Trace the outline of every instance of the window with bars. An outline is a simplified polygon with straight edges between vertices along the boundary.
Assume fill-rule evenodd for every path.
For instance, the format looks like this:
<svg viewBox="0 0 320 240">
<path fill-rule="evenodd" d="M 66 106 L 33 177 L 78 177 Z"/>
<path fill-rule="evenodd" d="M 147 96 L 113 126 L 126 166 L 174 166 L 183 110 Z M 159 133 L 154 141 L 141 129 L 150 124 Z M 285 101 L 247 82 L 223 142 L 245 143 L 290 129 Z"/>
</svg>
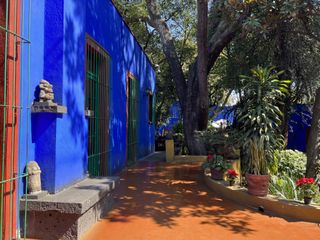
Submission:
<svg viewBox="0 0 320 240">
<path fill-rule="evenodd" d="M 110 75 L 110 65 L 111 61 L 110 57 L 102 47 L 87 35 L 86 52 L 86 97 L 85 110 L 88 121 L 88 170 L 90 175 L 95 176 L 105 176 L 108 174 L 109 132 L 109 95 L 110 87 L 109 83 Z"/>
<path fill-rule="evenodd" d="M 128 162 L 126 162 L 130 165 L 134 163 L 137 159 L 137 154 L 138 136 L 139 114 L 139 87 L 138 80 L 131 74 L 129 74 L 128 79 L 128 121 L 128 135 L 127 144 L 128 142 L 127 151 L 127 158 Z"/>
<path fill-rule="evenodd" d="M 155 98 L 153 93 L 149 93 L 148 96 L 148 120 L 149 124 L 153 124 L 155 120 Z"/>
</svg>

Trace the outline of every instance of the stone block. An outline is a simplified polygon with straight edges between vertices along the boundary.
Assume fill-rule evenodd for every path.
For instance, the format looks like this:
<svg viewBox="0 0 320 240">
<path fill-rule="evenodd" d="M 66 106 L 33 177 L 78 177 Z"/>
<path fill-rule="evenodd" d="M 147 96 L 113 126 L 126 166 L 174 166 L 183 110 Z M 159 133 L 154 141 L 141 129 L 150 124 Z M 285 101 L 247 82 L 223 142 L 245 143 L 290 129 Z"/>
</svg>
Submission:
<svg viewBox="0 0 320 240">
<path fill-rule="evenodd" d="M 20 206 L 21 214 L 24 214 L 25 207 L 27 206 L 27 225 L 26 229 L 28 238 L 43 239 L 80 239 L 81 235 L 88 230 L 91 225 L 92 225 L 108 212 L 112 207 L 114 202 L 113 195 L 113 191 L 119 183 L 119 177 L 100 177 L 98 178 L 88 178 L 56 194 L 51 194 L 39 199 L 28 199 L 28 204 L 25 204 L 25 199 L 20 199 Z"/>
</svg>

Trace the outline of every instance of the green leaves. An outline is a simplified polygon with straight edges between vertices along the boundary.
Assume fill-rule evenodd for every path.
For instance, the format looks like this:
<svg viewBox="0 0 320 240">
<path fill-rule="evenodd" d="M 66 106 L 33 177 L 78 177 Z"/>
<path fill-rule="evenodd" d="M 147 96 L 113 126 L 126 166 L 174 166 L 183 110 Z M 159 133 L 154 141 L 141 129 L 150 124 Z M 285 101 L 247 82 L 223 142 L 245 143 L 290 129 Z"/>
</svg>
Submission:
<svg viewBox="0 0 320 240">
<path fill-rule="evenodd" d="M 250 172 L 257 174 L 267 174 L 266 162 L 273 154 L 269 155 L 280 145 L 281 136 L 278 131 L 281 123 L 282 114 L 278 106 L 282 104 L 282 100 L 285 95 L 288 94 L 291 82 L 290 80 L 280 80 L 279 77 L 283 72 L 277 72 L 274 67 L 264 68 L 259 66 L 251 70 L 251 76 L 240 76 L 243 86 L 244 100 L 240 106 L 239 113 L 237 117 L 240 128 L 240 138 L 246 147 L 248 152 L 250 161 L 249 162 Z"/>
</svg>

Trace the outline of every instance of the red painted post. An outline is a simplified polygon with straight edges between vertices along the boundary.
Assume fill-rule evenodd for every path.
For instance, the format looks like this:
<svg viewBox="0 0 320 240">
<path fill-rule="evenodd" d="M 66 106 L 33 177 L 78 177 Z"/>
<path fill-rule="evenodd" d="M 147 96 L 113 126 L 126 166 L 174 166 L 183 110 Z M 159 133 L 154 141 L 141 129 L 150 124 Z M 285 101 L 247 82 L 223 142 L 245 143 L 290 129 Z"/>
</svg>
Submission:
<svg viewBox="0 0 320 240">
<path fill-rule="evenodd" d="M 20 49 L 21 39 L 19 39 L 20 29 L 20 1 L 14 0 L 9 0 L 8 19 L 8 28 L 11 33 L 7 34 L 8 38 L 7 45 L 7 56 L 2 55 L 2 59 L 3 63 L 1 67 L 3 79 L 0 89 L 2 96 L 5 96 L 4 89 L 5 80 L 7 85 L 6 90 L 6 99 L 2 99 L 2 104 L 6 100 L 6 106 L 4 106 L 0 117 L 2 122 L 1 128 L 3 128 L 4 112 L 6 110 L 5 129 L 2 129 L 1 135 L 5 134 L 4 163 L 4 180 L 8 180 L 4 185 L 3 214 L 2 234 L 3 239 L 16 238 L 16 227 L 17 223 L 16 219 L 17 213 L 17 187 L 16 180 L 9 180 L 11 179 L 17 176 L 18 156 L 18 129 L 19 107 L 20 71 Z M 1 11 L 0 16 L 5 18 L 1 18 L 1 26 L 5 26 L 5 20 L 6 6 L 1 5 Z M 2 30 L 4 33 L 1 34 L 1 41 L 6 40 L 6 33 Z M 5 53 L 5 44 L 1 44 L 0 52 Z M 6 71 L 6 79 L 4 79 L 4 71 Z M 6 69 L 4 69 L 5 60 L 7 65 Z"/>
</svg>

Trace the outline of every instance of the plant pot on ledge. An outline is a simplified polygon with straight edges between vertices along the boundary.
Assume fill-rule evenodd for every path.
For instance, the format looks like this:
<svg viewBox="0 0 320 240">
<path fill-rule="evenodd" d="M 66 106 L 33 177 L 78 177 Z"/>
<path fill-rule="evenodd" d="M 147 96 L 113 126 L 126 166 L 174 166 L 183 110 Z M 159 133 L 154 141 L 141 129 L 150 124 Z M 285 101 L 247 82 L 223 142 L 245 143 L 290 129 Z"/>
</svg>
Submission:
<svg viewBox="0 0 320 240">
<path fill-rule="evenodd" d="M 308 197 L 304 197 L 304 204 L 309 205 L 311 203 L 312 199 L 313 198 Z"/>
<path fill-rule="evenodd" d="M 214 180 L 223 180 L 223 175 L 224 173 L 220 170 L 212 168 L 211 169 L 211 178 Z"/>
<path fill-rule="evenodd" d="M 248 193 L 251 195 L 265 197 L 263 196 L 267 196 L 268 192 L 270 177 L 269 175 L 255 175 L 246 173 L 246 179 L 248 187 Z"/>
</svg>

